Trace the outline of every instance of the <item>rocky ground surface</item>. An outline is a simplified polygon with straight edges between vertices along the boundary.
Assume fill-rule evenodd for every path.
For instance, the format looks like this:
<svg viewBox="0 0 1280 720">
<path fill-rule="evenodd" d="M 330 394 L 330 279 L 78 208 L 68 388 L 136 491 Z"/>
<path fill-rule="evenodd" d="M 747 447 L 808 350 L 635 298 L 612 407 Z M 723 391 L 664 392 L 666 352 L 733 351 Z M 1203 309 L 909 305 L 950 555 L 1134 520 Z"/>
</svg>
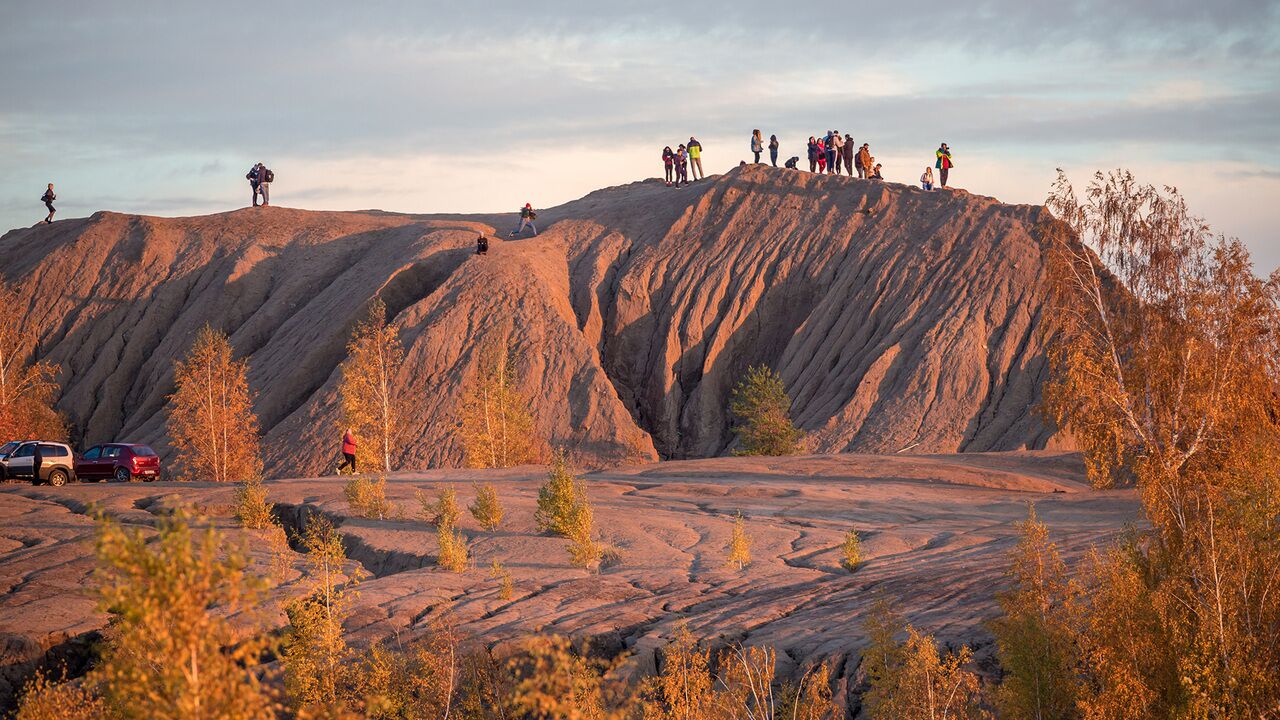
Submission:
<svg viewBox="0 0 1280 720">
<path fill-rule="evenodd" d="M 11 231 L 0 238 L 3 278 L 20 289 L 19 321 L 39 334 L 38 357 L 62 367 L 59 409 L 68 415 L 76 444 L 137 441 L 166 452 L 165 410 L 177 361 L 206 322 L 228 333 L 238 354 L 246 358 L 270 476 L 316 475 L 337 457 L 337 385 L 351 328 L 371 298 L 382 298 L 407 353 L 397 386 L 406 402 L 403 468 L 462 465 L 455 424 L 463 388 L 486 342 L 510 342 L 542 436 L 593 466 L 722 455 L 732 440 L 726 411 L 729 392 L 750 364 L 766 364 L 780 371 L 793 400 L 793 414 L 817 452 L 952 452 L 1044 448 L 1053 434 L 1034 412 L 1044 375 L 1043 246 L 1035 228 L 1049 217 L 1041 207 L 1006 204 L 959 190 L 924 192 L 912 186 L 749 166 L 674 191 L 655 179 L 602 190 L 538 214 L 538 237 L 508 238 L 515 215 L 417 215 L 378 212 L 313 212 L 273 206 L 199 217 L 164 218 L 104 213 Z M 473 254 L 480 232 L 495 239 L 487 256 Z"/>
<path fill-rule="evenodd" d="M 275 480 L 267 484 L 284 525 L 294 529 L 309 512 L 323 512 L 338 522 L 350 555 L 368 574 L 346 629 L 358 642 L 420 632 L 444 614 L 466 632 L 496 645 L 533 632 L 593 637 L 604 651 L 629 651 L 644 669 L 681 622 L 707 641 L 773 645 L 785 671 L 818 659 L 832 660 L 843 698 L 855 682 L 865 612 L 880 597 L 899 605 L 911 622 L 948 642 L 975 645 L 980 665 L 991 670 L 990 639 L 983 623 L 996 613 L 995 594 L 1028 504 L 1032 502 L 1071 562 L 1140 519 L 1134 492 L 1088 490 L 1077 455 L 1042 452 L 907 456 L 835 455 L 775 459 L 725 458 L 633 466 L 586 475 L 601 539 L 621 553 L 621 563 L 596 575 L 569 566 L 565 540 L 536 533 L 533 513 L 544 470 L 532 466 L 503 471 L 438 470 L 395 474 L 388 479 L 388 495 L 399 511 L 383 521 L 354 516 L 344 498 L 341 478 Z M 35 663 L 48 656 L 81 665 L 106 618 L 96 607 L 92 587 L 93 506 L 127 524 L 146 528 L 177 505 L 193 505 L 247 549 L 259 572 L 278 579 L 261 616 L 268 625 L 283 623 L 279 602 L 302 591 L 305 569 L 302 556 L 289 552 L 286 569 L 272 569 L 272 551 L 259 539 L 232 526 L 232 487 L 170 483 L 100 484 L 51 487 L 0 485 L 0 706 Z M 422 519 L 415 493 L 453 484 L 463 505 L 471 502 L 475 481 L 494 482 L 508 513 L 499 532 L 482 532 L 464 511 L 461 527 L 469 537 L 473 569 L 458 575 L 435 569 L 436 534 Z M 737 512 L 746 515 L 754 561 L 743 571 L 726 567 L 724 551 Z M 852 574 L 839 566 L 839 545 L 851 527 L 862 536 L 866 562 Z M 487 569 L 497 559 L 515 576 L 514 598 L 505 601 Z"/>
</svg>

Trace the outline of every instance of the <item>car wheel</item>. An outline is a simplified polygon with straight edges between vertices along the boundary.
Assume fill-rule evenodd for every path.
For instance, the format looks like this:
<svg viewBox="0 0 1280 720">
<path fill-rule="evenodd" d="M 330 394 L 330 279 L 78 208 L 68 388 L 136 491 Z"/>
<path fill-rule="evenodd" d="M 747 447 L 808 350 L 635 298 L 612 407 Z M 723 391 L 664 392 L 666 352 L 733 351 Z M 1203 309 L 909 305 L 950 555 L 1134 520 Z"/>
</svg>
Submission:
<svg viewBox="0 0 1280 720">
<path fill-rule="evenodd" d="M 129 482 L 133 479 L 129 469 L 122 467 L 116 469 L 114 476 L 118 482 Z"/>
<path fill-rule="evenodd" d="M 65 485 L 69 479 L 66 471 L 59 469 L 51 471 L 48 481 L 51 486 L 58 487 Z"/>
</svg>

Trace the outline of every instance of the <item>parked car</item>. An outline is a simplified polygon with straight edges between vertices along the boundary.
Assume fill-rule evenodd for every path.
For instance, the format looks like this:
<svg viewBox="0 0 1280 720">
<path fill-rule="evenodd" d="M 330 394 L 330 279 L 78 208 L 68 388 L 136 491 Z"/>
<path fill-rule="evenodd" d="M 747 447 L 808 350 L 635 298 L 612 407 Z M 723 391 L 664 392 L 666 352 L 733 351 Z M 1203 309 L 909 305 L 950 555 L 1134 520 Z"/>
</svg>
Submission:
<svg viewBox="0 0 1280 720">
<path fill-rule="evenodd" d="M 112 479 L 122 482 L 127 482 L 137 478 L 150 481 L 158 479 L 160 474 L 160 461 L 158 455 L 147 445 L 124 443 L 107 443 L 93 446 L 75 459 L 74 469 L 77 477 L 82 480 L 96 480 Z"/>
<path fill-rule="evenodd" d="M 0 469 L 6 479 L 30 480 L 33 484 L 48 483 L 57 487 L 76 480 L 74 469 L 74 455 L 70 447 L 64 443 L 41 441 L 23 441 L 7 444 L 0 449 L 6 448 L 11 444 L 16 446 L 7 454 L 0 454 Z M 38 477 L 33 477 L 33 459 L 38 445 L 42 459 Z"/>
</svg>

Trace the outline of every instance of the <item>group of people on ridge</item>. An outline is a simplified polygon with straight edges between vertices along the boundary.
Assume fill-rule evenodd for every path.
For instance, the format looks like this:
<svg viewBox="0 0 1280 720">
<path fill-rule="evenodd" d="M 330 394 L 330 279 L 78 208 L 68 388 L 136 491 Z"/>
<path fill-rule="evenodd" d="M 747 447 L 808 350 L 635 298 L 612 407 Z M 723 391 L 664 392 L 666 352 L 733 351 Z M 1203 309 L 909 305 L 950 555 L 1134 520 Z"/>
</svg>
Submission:
<svg viewBox="0 0 1280 720">
<path fill-rule="evenodd" d="M 810 172 L 832 174 L 846 174 L 863 179 L 883 180 L 882 167 L 870 153 L 869 144 L 863 143 L 859 148 L 849 133 L 843 135 L 837 130 L 831 130 L 822 136 L 810 136 L 807 147 L 807 154 Z M 767 146 L 771 165 L 776 168 L 780 143 L 776 135 L 771 135 L 766 146 L 761 131 L 757 129 L 752 132 L 750 146 L 756 164 L 761 163 L 761 155 Z M 947 187 L 949 170 L 954 164 L 949 146 L 943 142 L 935 153 L 938 172 L 938 187 Z M 929 191 L 935 189 L 933 168 L 927 166 L 920 179 L 922 189 Z M 798 169 L 799 156 L 793 156 L 784 163 L 787 169 Z"/>
<path fill-rule="evenodd" d="M 274 181 L 274 173 L 259 162 L 252 167 L 245 177 L 251 185 L 252 197 L 252 205 L 256 208 L 259 204 L 258 200 L 261 195 L 263 206 L 269 206 L 269 184 Z"/>
<path fill-rule="evenodd" d="M 693 166 L 694 180 L 706 178 L 701 162 L 702 146 L 696 138 L 691 136 L 687 144 L 680 144 L 674 152 L 670 146 L 663 147 L 662 155 L 665 172 L 665 182 L 668 187 L 674 186 L 678 188 L 691 182 L 688 175 L 689 167 Z"/>
</svg>

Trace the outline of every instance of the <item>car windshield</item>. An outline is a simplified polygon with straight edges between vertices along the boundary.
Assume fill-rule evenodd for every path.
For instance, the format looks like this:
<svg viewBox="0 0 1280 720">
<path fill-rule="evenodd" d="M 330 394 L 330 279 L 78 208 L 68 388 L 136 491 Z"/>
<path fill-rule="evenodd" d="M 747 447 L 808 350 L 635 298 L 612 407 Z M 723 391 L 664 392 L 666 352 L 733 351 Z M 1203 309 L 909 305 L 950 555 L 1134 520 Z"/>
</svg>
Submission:
<svg viewBox="0 0 1280 720">
<path fill-rule="evenodd" d="M 156 456 L 156 452 L 147 446 L 133 446 L 133 451 L 135 455 L 147 457 Z"/>
</svg>

